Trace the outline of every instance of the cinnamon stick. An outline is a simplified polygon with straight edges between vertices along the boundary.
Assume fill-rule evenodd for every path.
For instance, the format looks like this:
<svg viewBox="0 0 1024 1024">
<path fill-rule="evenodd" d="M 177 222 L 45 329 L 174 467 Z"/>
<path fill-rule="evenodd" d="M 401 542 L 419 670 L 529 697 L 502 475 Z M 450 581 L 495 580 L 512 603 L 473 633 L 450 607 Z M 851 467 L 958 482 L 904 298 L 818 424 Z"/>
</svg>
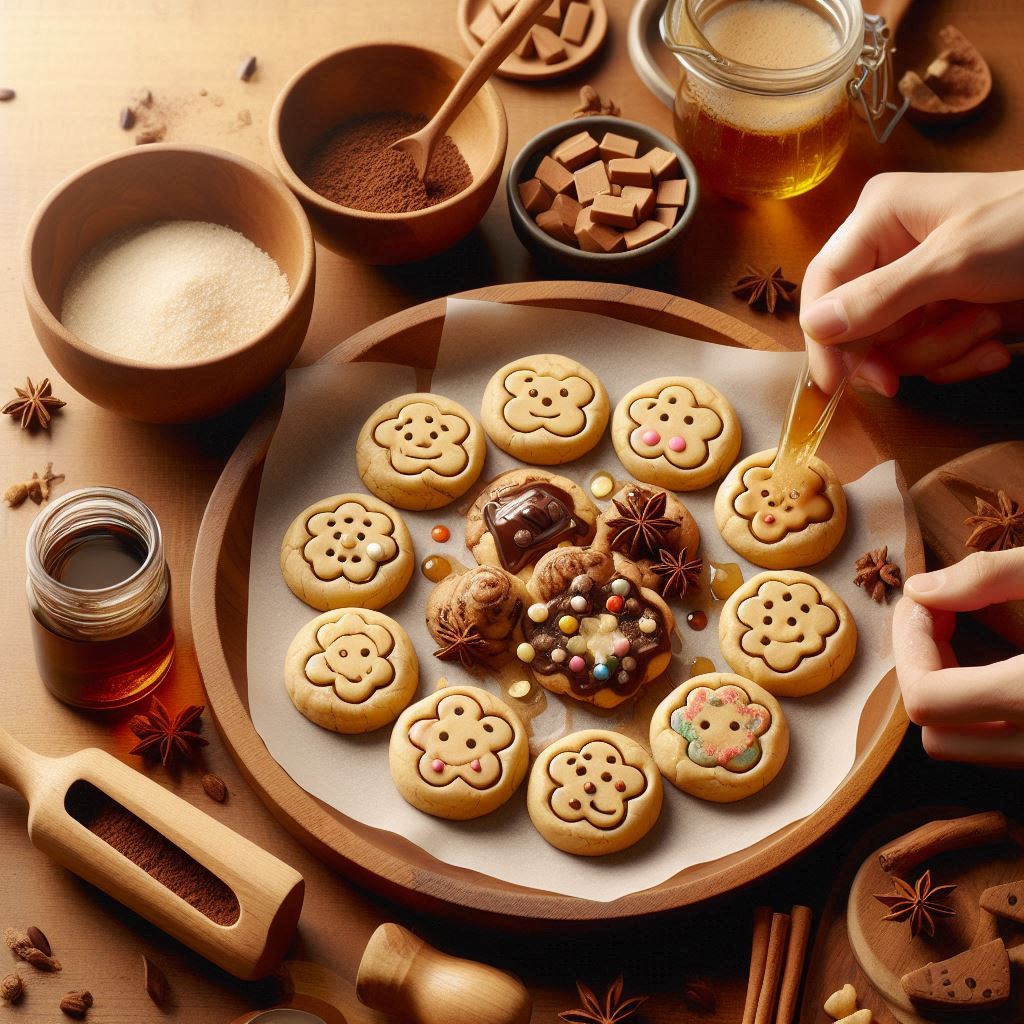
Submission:
<svg viewBox="0 0 1024 1024">
<path fill-rule="evenodd" d="M 796 905 L 791 910 L 789 940 L 779 990 L 778 1006 L 775 1018 L 775 1024 L 792 1024 L 803 975 L 812 922 L 812 913 L 809 907 Z"/>
<path fill-rule="evenodd" d="M 772 917 L 769 936 L 768 949 L 765 965 L 764 978 L 758 998 L 753 1024 L 771 1024 L 781 980 L 782 969 L 791 919 L 787 914 L 775 913 Z"/>
<path fill-rule="evenodd" d="M 772 916 L 772 908 L 761 906 L 755 910 L 750 966 L 748 978 L 748 984 L 742 1020 L 742 1024 L 754 1024 L 759 994 L 763 984 L 767 957 Z"/>
<path fill-rule="evenodd" d="M 1009 837 L 1008 823 L 1005 815 L 997 811 L 990 811 L 955 819 L 933 821 L 907 834 L 879 853 L 879 864 L 886 873 L 901 875 L 934 856 L 947 851 L 972 848 L 1007 841 Z"/>
</svg>

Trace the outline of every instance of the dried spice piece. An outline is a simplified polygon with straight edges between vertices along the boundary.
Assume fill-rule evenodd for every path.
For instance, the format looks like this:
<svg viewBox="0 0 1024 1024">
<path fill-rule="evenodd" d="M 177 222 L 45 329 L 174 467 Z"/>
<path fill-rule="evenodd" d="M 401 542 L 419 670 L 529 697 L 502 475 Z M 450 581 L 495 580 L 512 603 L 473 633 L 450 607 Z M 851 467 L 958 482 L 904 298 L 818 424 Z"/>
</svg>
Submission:
<svg viewBox="0 0 1024 1024">
<path fill-rule="evenodd" d="M 701 558 L 687 559 L 687 548 L 675 553 L 662 547 L 658 554 L 659 560 L 652 565 L 653 572 L 661 578 L 660 593 L 665 597 L 682 597 L 691 589 L 699 586 L 703 563 Z"/>
<path fill-rule="evenodd" d="M 203 775 L 201 782 L 203 789 L 208 797 L 218 803 L 222 803 L 226 800 L 228 793 L 226 784 L 220 776 L 212 773 L 207 773 Z"/>
<path fill-rule="evenodd" d="M 594 115 L 618 116 L 622 115 L 620 109 L 612 100 L 602 101 L 600 96 L 591 85 L 583 85 L 579 92 L 580 105 L 574 109 L 572 115 L 573 119 Z"/>
<path fill-rule="evenodd" d="M 129 723 L 130 730 L 139 738 L 139 742 L 131 749 L 129 753 L 147 757 L 158 757 L 164 766 L 169 766 L 180 760 L 187 760 L 195 756 L 199 749 L 208 745 L 208 741 L 200 735 L 201 719 L 205 706 L 187 706 L 172 717 L 158 698 L 153 697 L 148 713 L 134 716 Z"/>
<path fill-rule="evenodd" d="M 66 1015 L 76 1019 L 84 1019 L 88 1011 L 92 1006 L 94 1001 L 90 992 L 86 990 L 68 992 L 60 1001 L 59 1008 Z"/>
<path fill-rule="evenodd" d="M 619 515 L 608 520 L 608 528 L 617 531 L 610 542 L 613 548 L 628 551 L 631 558 L 646 557 L 655 557 L 664 546 L 669 533 L 678 528 L 679 523 L 664 515 L 668 503 L 665 491 L 651 492 L 638 487 L 627 492 L 625 502 L 613 498 L 613 503 Z"/>
<path fill-rule="evenodd" d="M 898 565 L 888 560 L 887 547 L 867 552 L 856 560 L 854 582 L 856 586 L 864 588 L 876 603 L 886 603 L 890 590 L 900 589 L 902 585 L 901 571 Z"/>
<path fill-rule="evenodd" d="M 956 889 L 956 885 L 932 886 L 930 870 L 926 870 L 913 886 L 898 877 L 892 877 L 896 893 L 872 896 L 889 908 L 890 912 L 883 920 L 900 922 L 909 920 L 911 936 L 916 937 L 920 933 L 932 938 L 935 933 L 935 919 L 939 917 L 950 917 L 955 915 L 955 910 L 941 901 Z"/>
<path fill-rule="evenodd" d="M 17 956 L 32 966 L 39 970 L 55 972 L 62 970 L 60 962 L 55 958 L 45 953 L 34 945 L 27 935 L 19 932 L 12 928 L 7 928 L 4 933 L 4 941 L 7 946 Z"/>
<path fill-rule="evenodd" d="M 19 507 L 28 498 L 38 505 L 47 500 L 54 485 L 62 482 L 65 478 L 64 474 L 52 474 L 52 463 L 47 463 L 42 476 L 34 472 L 29 480 L 9 486 L 5 491 L 3 497 L 8 506 L 12 508 Z"/>
<path fill-rule="evenodd" d="M 965 542 L 965 546 L 976 551 L 1000 551 L 1024 546 L 1024 506 L 1008 497 L 1005 491 L 999 490 L 994 503 L 980 496 L 976 496 L 976 514 L 964 519 L 964 524 L 973 529 Z"/>
<path fill-rule="evenodd" d="M 136 122 L 136 115 L 134 111 L 131 107 L 125 106 L 121 111 L 119 117 L 119 125 L 121 129 L 127 131 L 132 129 Z"/>
<path fill-rule="evenodd" d="M 0 998 L 12 1004 L 19 1002 L 24 993 L 24 984 L 19 974 L 14 972 L 3 977 L 0 981 Z"/>
<path fill-rule="evenodd" d="M 253 55 L 244 59 L 239 66 L 237 72 L 237 77 L 244 82 L 248 82 L 253 76 L 257 68 L 257 58 Z"/>
<path fill-rule="evenodd" d="M 567 1024 L 620 1024 L 634 1015 L 641 1004 L 647 1000 L 648 996 L 637 996 L 623 999 L 623 979 L 621 974 L 608 989 L 602 1004 L 592 990 L 580 982 L 577 982 L 577 990 L 583 1007 L 558 1013 L 559 1019 Z"/>
<path fill-rule="evenodd" d="M 170 985 L 162 969 L 152 960 L 143 954 L 142 956 L 144 985 L 147 993 L 152 1002 L 159 1007 L 165 1006 L 168 1002 L 170 997 Z"/>
<path fill-rule="evenodd" d="M 458 660 L 466 669 L 486 655 L 488 651 L 488 644 L 476 625 L 456 622 L 452 613 L 447 609 L 443 609 L 438 623 L 433 632 L 435 638 L 442 646 L 432 653 L 441 660 Z"/>
<path fill-rule="evenodd" d="M 684 985 L 682 999 L 687 1008 L 694 1011 L 704 1013 L 714 1013 L 717 1007 L 717 997 L 714 989 L 709 982 L 703 979 L 693 979 Z"/>
<path fill-rule="evenodd" d="M 738 279 L 732 290 L 733 295 L 745 299 L 750 307 L 773 313 L 779 305 L 793 307 L 793 302 L 798 286 L 794 283 L 784 278 L 781 267 L 777 266 L 767 272 L 747 264 L 747 273 Z"/>
<path fill-rule="evenodd" d="M 8 401 L 2 408 L 0 412 L 20 420 L 21 429 L 26 429 L 38 426 L 44 429 L 49 429 L 53 412 L 62 408 L 67 404 L 53 396 L 50 381 L 45 377 L 37 387 L 27 378 L 24 388 L 15 387 L 17 398 Z"/>
<path fill-rule="evenodd" d="M 9 102 L 16 98 L 16 93 L 14 89 L 3 87 L 5 88 L 0 88 L 0 102 Z"/>
<path fill-rule="evenodd" d="M 161 124 L 154 127 L 145 129 L 137 133 L 134 140 L 136 145 L 142 145 L 158 143 L 162 141 L 166 134 L 166 127 Z"/>
<path fill-rule="evenodd" d="M 47 956 L 52 956 L 52 948 L 50 943 L 45 934 L 38 928 L 34 926 L 27 927 L 27 937 L 34 947 L 40 950 Z"/>
</svg>

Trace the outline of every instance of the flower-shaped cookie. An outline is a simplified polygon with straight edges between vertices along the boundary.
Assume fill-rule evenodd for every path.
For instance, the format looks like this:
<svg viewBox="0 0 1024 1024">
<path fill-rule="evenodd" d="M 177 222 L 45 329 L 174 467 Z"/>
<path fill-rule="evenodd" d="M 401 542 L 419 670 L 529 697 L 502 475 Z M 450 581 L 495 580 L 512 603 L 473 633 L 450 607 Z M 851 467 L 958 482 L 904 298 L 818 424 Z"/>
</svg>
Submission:
<svg viewBox="0 0 1024 1024">
<path fill-rule="evenodd" d="M 752 467 L 743 476 L 743 490 L 734 501 L 734 508 L 739 515 L 748 520 L 750 532 L 762 543 L 776 543 L 789 534 L 802 531 L 812 524 L 826 522 L 833 514 L 833 507 L 825 492 L 826 483 L 820 475 L 808 466 L 802 466 L 796 473 L 795 478 L 787 478 L 788 482 L 779 479 L 770 467 Z"/>
<path fill-rule="evenodd" d="M 393 780 L 404 799 L 421 810 L 441 817 L 463 820 L 489 813 L 509 798 L 525 776 L 529 754 L 526 733 L 514 712 L 498 698 L 479 688 L 468 686 L 444 686 L 404 712 L 392 732 L 389 758 Z"/>
<path fill-rule="evenodd" d="M 282 542 L 280 561 L 283 576 L 290 589 L 304 602 L 321 610 L 349 607 L 380 608 L 399 595 L 409 581 L 414 565 L 412 540 L 399 512 L 375 498 L 364 494 L 343 494 L 324 499 L 307 508 L 293 520 Z"/>
<path fill-rule="evenodd" d="M 365 422 L 356 441 L 357 468 L 366 486 L 377 496 L 402 508 L 417 509 L 438 508 L 461 496 L 477 479 L 484 463 L 486 446 L 481 428 L 461 405 L 440 395 L 418 393 L 399 397 L 380 406 Z"/>
<path fill-rule="evenodd" d="M 719 635 L 722 654 L 730 666 L 738 673 L 757 682 L 775 695 L 800 696 L 815 692 L 838 678 L 850 664 L 856 651 L 857 636 L 856 627 L 845 603 L 822 581 L 804 572 L 775 570 L 759 574 L 746 581 L 732 594 L 723 607 L 719 621 Z"/>
<path fill-rule="evenodd" d="M 671 713 L 670 726 L 688 741 L 687 754 L 695 764 L 708 768 L 719 766 L 736 773 L 747 772 L 758 763 L 762 755 L 759 738 L 771 725 L 771 714 L 767 708 L 751 702 L 748 694 L 738 686 L 723 686 L 716 690 L 708 687 L 697 687 L 689 692 L 684 705 Z"/>
<path fill-rule="evenodd" d="M 623 849 L 638 841 L 654 824 L 660 812 L 662 797 L 660 777 L 651 756 L 636 743 L 624 736 L 604 730 L 588 730 L 567 736 L 548 747 L 537 758 L 531 776 L 528 795 L 528 809 L 535 826 L 544 838 L 554 846 L 571 853 L 597 855 Z"/>
<path fill-rule="evenodd" d="M 537 355 L 507 364 L 492 377 L 485 390 L 482 408 L 482 420 L 487 433 L 498 446 L 515 456 L 536 464 L 555 464 L 569 461 L 591 449 L 600 439 L 608 420 L 608 399 L 603 385 L 589 370 L 572 360 L 556 355 Z"/>
<path fill-rule="evenodd" d="M 623 464 L 637 479 L 675 490 L 694 490 L 705 486 L 725 474 L 738 454 L 741 441 L 739 422 L 729 402 L 712 386 L 698 379 L 683 377 L 666 377 L 649 381 L 631 390 L 616 407 L 612 429 L 616 451 Z"/>
<path fill-rule="evenodd" d="M 369 731 L 394 720 L 415 694 L 418 682 L 418 663 L 409 637 L 397 622 L 382 613 L 365 608 L 353 609 L 342 608 L 326 612 L 305 625 L 295 636 L 286 655 L 284 677 L 287 692 L 297 710 L 319 726 L 341 733 L 360 733 Z"/>
</svg>

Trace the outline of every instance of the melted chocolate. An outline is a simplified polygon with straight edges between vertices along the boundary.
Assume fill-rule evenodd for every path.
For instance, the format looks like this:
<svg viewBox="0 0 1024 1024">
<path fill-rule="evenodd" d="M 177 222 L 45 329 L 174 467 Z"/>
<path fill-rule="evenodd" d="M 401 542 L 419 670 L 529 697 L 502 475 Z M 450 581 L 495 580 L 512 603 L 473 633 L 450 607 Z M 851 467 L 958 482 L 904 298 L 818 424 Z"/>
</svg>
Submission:
<svg viewBox="0 0 1024 1024">
<path fill-rule="evenodd" d="M 564 540 L 570 540 L 586 534 L 587 526 L 576 518 L 572 497 L 560 487 L 543 481 L 536 481 L 520 485 L 501 492 L 492 500 L 486 503 L 482 511 L 484 522 L 494 539 L 498 555 L 503 567 L 509 572 L 516 573 Z"/>
</svg>

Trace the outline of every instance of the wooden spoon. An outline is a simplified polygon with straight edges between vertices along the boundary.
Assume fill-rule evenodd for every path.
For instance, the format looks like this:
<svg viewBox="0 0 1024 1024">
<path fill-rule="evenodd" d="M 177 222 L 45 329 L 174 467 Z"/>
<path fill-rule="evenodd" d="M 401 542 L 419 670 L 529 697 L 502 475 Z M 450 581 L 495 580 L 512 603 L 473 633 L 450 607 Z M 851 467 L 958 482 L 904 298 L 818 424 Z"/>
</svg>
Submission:
<svg viewBox="0 0 1024 1024">
<path fill-rule="evenodd" d="M 425 179 L 435 146 L 470 101 L 533 26 L 545 9 L 550 6 L 551 0 L 519 0 L 512 13 L 486 42 L 467 67 L 441 107 L 427 125 L 415 133 L 392 144 L 390 148 L 406 151 L 412 158 L 420 181 Z"/>
</svg>

